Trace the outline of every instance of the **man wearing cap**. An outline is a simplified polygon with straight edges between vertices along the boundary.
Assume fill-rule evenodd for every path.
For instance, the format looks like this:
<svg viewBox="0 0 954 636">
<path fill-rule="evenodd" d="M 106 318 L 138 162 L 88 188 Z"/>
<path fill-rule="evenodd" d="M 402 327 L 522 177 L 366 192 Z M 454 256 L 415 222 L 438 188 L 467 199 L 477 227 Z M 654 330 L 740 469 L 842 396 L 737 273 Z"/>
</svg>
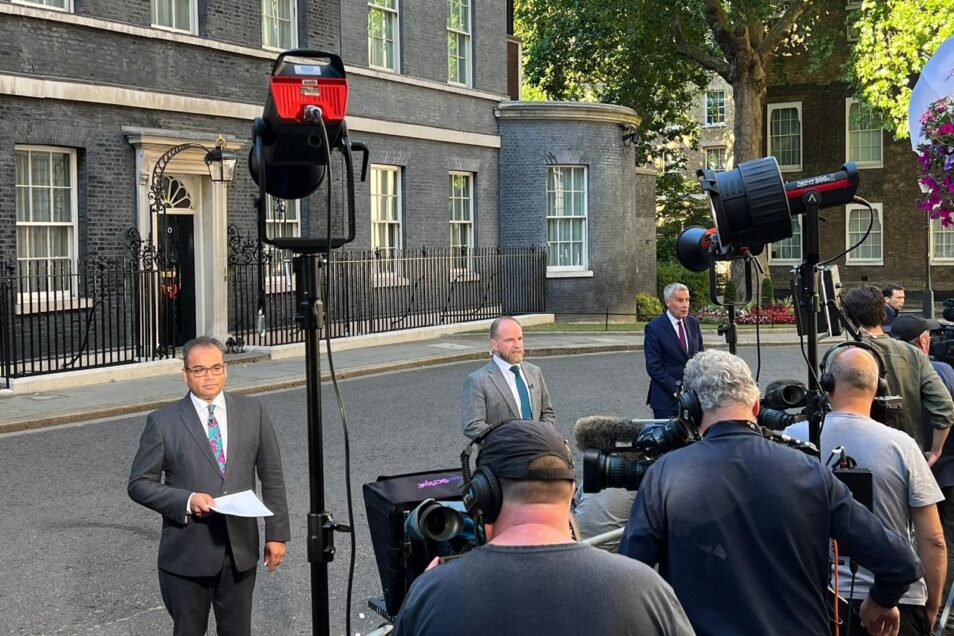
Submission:
<svg viewBox="0 0 954 636">
<path fill-rule="evenodd" d="M 745 361 L 722 350 L 697 353 L 685 368 L 685 388 L 698 398 L 699 421 L 695 423 L 703 439 L 663 455 L 648 470 L 641 483 L 618 552 L 658 567 L 660 572 L 672 586 L 698 635 L 720 636 L 731 634 L 828 634 L 827 589 L 830 539 L 837 539 L 842 549 L 874 573 L 874 582 L 860 609 L 861 619 L 872 634 L 896 634 L 901 617 L 896 605 L 910 584 L 922 577 L 921 565 L 904 537 L 886 528 L 871 512 L 853 499 L 849 490 L 816 458 L 765 439 L 755 423 L 759 409 L 759 390 Z"/>
<path fill-rule="evenodd" d="M 933 473 L 945 499 L 937 504 L 947 546 L 947 573 L 942 600 L 946 598 L 954 578 L 954 436 L 949 435 L 944 445 L 942 454 L 932 467 Z M 892 337 L 910 344 L 930 356 L 930 331 L 941 328 L 936 320 L 928 320 L 913 314 L 904 314 L 896 318 L 892 327 Z M 931 364 L 950 394 L 954 397 L 954 369 L 946 362 L 930 359 Z M 924 412 L 922 420 L 925 438 L 931 435 L 931 420 Z"/>
<path fill-rule="evenodd" d="M 880 355 L 885 365 L 888 394 L 902 397 L 901 408 L 886 409 L 887 416 L 882 423 L 901 429 L 915 439 L 920 448 L 930 448 L 926 455 L 930 466 L 941 456 L 951 426 L 954 421 L 954 400 L 922 351 L 890 337 L 884 331 L 882 324 L 885 318 L 885 307 L 882 290 L 872 285 L 864 285 L 850 290 L 842 296 L 842 304 L 849 318 L 859 326 L 865 342 L 872 346 Z M 922 426 L 922 408 L 930 421 L 931 436 L 926 438 Z"/>
<path fill-rule="evenodd" d="M 554 424 L 556 418 L 541 368 L 525 361 L 522 328 L 517 320 L 507 315 L 494 320 L 490 328 L 490 348 L 493 358 L 485 365 L 467 376 L 464 387 L 462 405 L 462 425 L 464 436 L 474 439 L 492 425 L 511 420 L 533 420 Z"/>
<path fill-rule="evenodd" d="M 629 634 L 690 635 L 694 633 L 672 589 L 648 566 L 575 542 L 569 532 L 570 504 L 575 488 L 575 472 L 569 448 L 550 424 L 531 421 L 513 421 L 501 424 L 488 433 L 477 459 L 477 468 L 491 473 L 500 486 L 498 495 L 478 503 L 482 518 L 493 520 L 485 525 L 487 543 L 450 562 L 435 567 L 414 582 L 397 617 L 394 634 L 422 636 L 509 634 L 577 635 L 582 634 Z"/>
</svg>

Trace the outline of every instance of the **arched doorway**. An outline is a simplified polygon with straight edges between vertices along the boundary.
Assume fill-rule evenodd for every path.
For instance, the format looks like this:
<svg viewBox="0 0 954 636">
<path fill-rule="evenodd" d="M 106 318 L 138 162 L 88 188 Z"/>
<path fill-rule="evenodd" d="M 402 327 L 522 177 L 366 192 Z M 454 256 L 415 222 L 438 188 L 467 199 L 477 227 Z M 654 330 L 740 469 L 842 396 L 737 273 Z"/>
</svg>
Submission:
<svg viewBox="0 0 954 636">
<path fill-rule="evenodd" d="M 163 176 L 160 187 L 162 194 L 165 212 L 159 220 L 159 229 L 166 252 L 165 267 L 160 274 L 160 328 L 166 336 L 164 340 L 179 347 L 196 336 L 196 294 L 195 217 L 201 198 L 199 178 L 173 174 Z"/>
</svg>

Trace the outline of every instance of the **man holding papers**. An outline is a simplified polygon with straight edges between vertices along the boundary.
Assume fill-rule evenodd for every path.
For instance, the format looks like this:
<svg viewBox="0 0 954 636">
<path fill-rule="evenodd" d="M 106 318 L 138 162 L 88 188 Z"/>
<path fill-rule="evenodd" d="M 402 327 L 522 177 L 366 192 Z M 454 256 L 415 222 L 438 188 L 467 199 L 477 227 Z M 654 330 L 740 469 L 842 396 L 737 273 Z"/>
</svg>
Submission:
<svg viewBox="0 0 954 636">
<path fill-rule="evenodd" d="M 274 514 L 265 517 L 264 565 L 271 571 L 280 565 L 285 555 L 285 542 L 289 540 L 289 523 L 282 467 L 278 443 L 269 418 L 259 400 L 223 391 L 227 377 L 223 345 L 215 339 L 200 336 L 183 346 L 183 376 L 190 391 L 182 400 L 149 414 L 130 473 L 127 492 L 133 500 L 164 515 L 158 557 L 159 581 L 163 601 L 174 622 L 174 635 L 206 634 L 210 607 L 214 608 L 219 635 L 249 635 L 251 631 L 251 609 L 259 547 L 258 520 L 252 517 L 218 513 L 214 498 L 254 490 L 257 472 L 265 509 Z"/>
</svg>

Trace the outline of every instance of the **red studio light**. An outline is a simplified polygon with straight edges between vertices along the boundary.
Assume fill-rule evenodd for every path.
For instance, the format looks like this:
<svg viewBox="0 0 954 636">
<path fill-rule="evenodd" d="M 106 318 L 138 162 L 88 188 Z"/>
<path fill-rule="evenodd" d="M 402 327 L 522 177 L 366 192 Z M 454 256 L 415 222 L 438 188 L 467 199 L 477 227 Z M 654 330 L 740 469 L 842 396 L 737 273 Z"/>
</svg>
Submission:
<svg viewBox="0 0 954 636">
<path fill-rule="evenodd" d="M 263 116 L 253 122 L 253 137 L 261 140 L 261 159 L 257 156 L 255 147 L 250 151 L 249 169 L 255 183 L 264 172 L 266 192 L 281 199 L 299 199 L 316 191 L 324 177 L 332 149 L 338 147 L 344 130 L 349 88 L 344 66 L 340 56 L 327 52 L 297 49 L 280 53 L 273 66 Z"/>
<path fill-rule="evenodd" d="M 718 173 L 709 169 L 697 171 L 701 186 L 708 196 L 715 228 L 690 227 L 684 230 L 677 239 L 677 256 L 684 267 L 693 271 L 708 269 L 712 259 L 723 260 L 761 254 L 766 244 L 788 238 L 792 235 L 792 215 L 805 213 L 808 205 L 813 203 L 819 209 L 850 203 L 854 198 L 859 182 L 859 174 L 855 162 L 848 162 L 837 172 L 784 183 L 775 157 L 767 157 L 741 163 L 734 169 Z"/>
</svg>

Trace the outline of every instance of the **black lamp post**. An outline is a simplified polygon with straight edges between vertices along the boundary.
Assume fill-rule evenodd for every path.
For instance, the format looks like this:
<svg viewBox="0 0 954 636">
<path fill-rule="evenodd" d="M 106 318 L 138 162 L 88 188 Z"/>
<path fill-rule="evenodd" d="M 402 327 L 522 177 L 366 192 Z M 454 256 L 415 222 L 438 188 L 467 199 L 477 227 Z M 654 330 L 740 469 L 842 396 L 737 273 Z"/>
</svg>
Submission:
<svg viewBox="0 0 954 636">
<path fill-rule="evenodd" d="M 184 151 L 191 149 L 198 149 L 207 151 L 204 160 L 209 170 L 211 181 L 219 183 L 231 183 L 234 179 L 237 157 L 234 152 L 227 150 L 225 137 L 219 136 L 216 141 L 215 148 L 211 149 L 197 143 L 186 143 L 175 146 L 166 151 L 157 161 L 152 172 L 149 195 L 150 213 L 157 215 L 165 214 L 166 204 L 162 190 L 162 181 L 166 167 L 174 157 Z"/>
</svg>

